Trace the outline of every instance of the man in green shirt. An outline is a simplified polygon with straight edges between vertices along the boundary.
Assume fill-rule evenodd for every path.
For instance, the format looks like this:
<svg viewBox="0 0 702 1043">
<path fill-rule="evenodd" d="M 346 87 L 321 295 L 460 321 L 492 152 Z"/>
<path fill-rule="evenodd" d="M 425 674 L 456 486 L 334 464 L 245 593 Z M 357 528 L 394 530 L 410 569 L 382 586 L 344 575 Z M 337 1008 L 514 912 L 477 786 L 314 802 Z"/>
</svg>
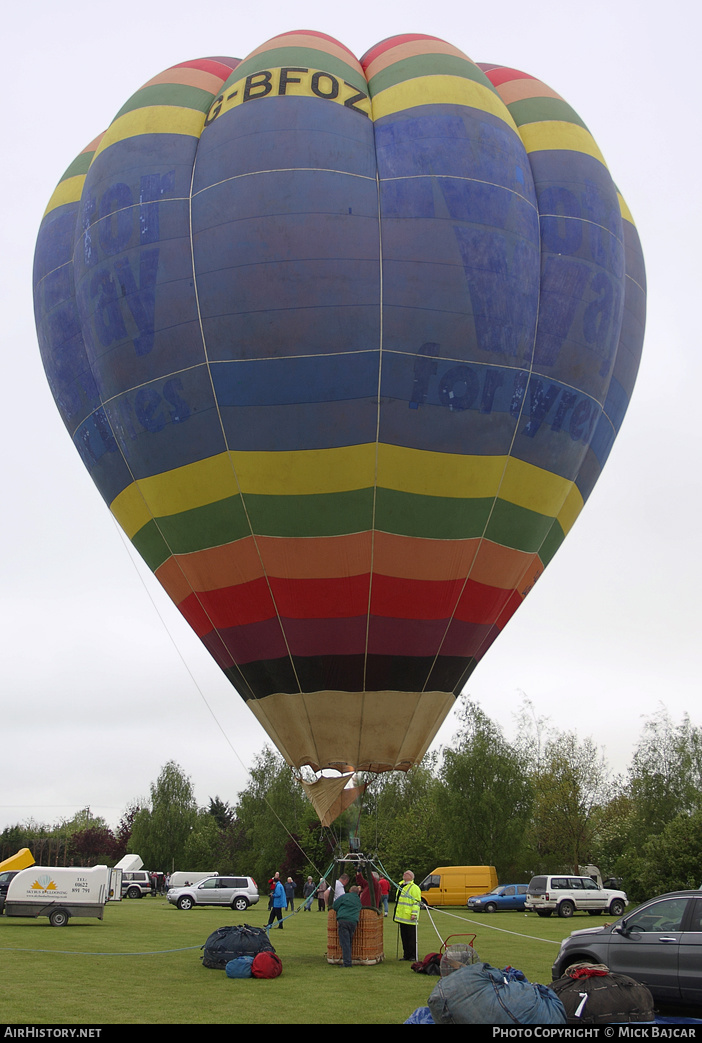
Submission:
<svg viewBox="0 0 702 1043">
<path fill-rule="evenodd" d="M 352 967 L 352 941 L 359 919 L 362 906 L 359 895 L 360 887 L 352 886 L 348 893 L 344 893 L 335 900 L 332 907 L 337 915 L 337 930 L 342 953 L 343 967 Z"/>
</svg>

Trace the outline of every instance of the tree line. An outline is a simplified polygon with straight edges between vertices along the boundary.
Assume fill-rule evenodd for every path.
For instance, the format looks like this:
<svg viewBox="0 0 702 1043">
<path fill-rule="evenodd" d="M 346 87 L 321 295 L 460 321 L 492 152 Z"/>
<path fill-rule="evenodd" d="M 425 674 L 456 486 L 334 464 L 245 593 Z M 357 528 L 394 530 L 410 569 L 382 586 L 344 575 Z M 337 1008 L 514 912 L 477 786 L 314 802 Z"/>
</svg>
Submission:
<svg viewBox="0 0 702 1043">
<path fill-rule="evenodd" d="M 518 719 L 517 739 L 508 742 L 500 726 L 468 698 L 462 702 L 458 730 L 450 742 L 407 773 L 359 776 L 368 786 L 365 795 L 329 828 L 323 828 L 284 760 L 268 745 L 257 756 L 246 787 L 230 803 L 215 795 L 204 808 L 197 805 L 193 783 L 176 762 L 167 762 L 150 788 L 150 797 L 130 803 L 115 830 L 85 809 L 72 819 L 49 826 L 31 821 L 6 828 L 0 835 L 0 859 L 27 845 L 39 864 L 114 864 L 126 852 L 138 852 L 148 870 L 214 871 L 252 876 L 262 885 L 277 870 L 299 882 L 327 873 L 335 855 L 348 852 L 351 837 L 359 837 L 363 852 L 377 856 L 393 881 L 411 867 L 419 880 L 439 865 L 494 864 L 501 882 L 526 882 L 536 873 L 578 873 L 584 864 L 597 864 L 605 876 L 620 876 L 631 901 L 638 901 L 666 891 L 699 886 L 702 876 L 702 730 L 685 717 L 676 724 L 664 709 L 645 720 L 625 776 L 612 775 L 603 752 L 590 739 L 553 728 L 525 701 Z"/>
</svg>

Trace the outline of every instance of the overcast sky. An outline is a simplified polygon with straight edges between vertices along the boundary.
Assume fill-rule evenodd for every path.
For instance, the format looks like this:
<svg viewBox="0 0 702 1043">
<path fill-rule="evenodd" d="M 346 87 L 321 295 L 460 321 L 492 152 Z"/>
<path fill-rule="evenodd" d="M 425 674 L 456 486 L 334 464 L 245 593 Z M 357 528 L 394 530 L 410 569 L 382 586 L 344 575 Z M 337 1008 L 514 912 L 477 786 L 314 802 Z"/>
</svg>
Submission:
<svg viewBox="0 0 702 1043">
<path fill-rule="evenodd" d="M 4 239 L 2 370 L 4 381 L 0 431 L 3 481 L 0 670 L 2 753 L 0 828 L 30 818 L 51 823 L 86 806 L 115 825 L 128 802 L 146 794 L 164 762 L 173 758 L 191 775 L 200 804 L 216 795 L 233 803 L 266 736 L 154 579 L 131 552 L 71 444 L 45 382 L 34 328 L 31 280 L 34 243 L 44 209 L 63 170 L 141 84 L 172 64 L 208 55 L 244 56 L 273 35 L 298 28 L 332 34 L 359 57 L 377 41 L 404 32 L 422 32 L 449 40 L 477 62 L 508 64 L 536 76 L 562 95 L 588 124 L 639 228 L 647 268 L 648 318 L 642 366 L 627 417 L 600 481 L 571 533 L 536 587 L 472 676 L 466 690 L 514 737 L 514 716 L 525 694 L 554 727 L 594 738 L 615 771 L 624 772 L 645 717 L 665 705 L 676 722 L 687 712 L 700 725 L 700 481 L 695 435 L 702 374 L 700 358 L 700 139 L 697 116 L 700 12 L 689 3 L 610 0 L 484 3 L 388 1 L 370 8 L 317 2 L 217 6 L 125 0 L 118 5 L 40 0 L 29 10 L 14 5 L 4 17 L 3 95 L 6 99 L 2 198 Z M 451 717 L 439 735 L 446 740 L 456 727 Z"/>
</svg>

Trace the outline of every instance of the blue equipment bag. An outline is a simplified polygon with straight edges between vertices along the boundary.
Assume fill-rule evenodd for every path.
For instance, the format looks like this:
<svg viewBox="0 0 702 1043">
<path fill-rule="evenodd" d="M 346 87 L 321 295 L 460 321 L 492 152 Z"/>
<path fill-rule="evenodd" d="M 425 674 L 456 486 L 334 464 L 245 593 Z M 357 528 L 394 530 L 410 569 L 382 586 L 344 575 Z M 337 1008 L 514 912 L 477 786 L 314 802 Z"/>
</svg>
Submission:
<svg viewBox="0 0 702 1043">
<path fill-rule="evenodd" d="M 244 956 L 237 957 L 226 964 L 225 969 L 227 977 L 232 978 L 248 978 L 252 977 L 252 965 L 254 960 L 254 956 Z"/>
</svg>

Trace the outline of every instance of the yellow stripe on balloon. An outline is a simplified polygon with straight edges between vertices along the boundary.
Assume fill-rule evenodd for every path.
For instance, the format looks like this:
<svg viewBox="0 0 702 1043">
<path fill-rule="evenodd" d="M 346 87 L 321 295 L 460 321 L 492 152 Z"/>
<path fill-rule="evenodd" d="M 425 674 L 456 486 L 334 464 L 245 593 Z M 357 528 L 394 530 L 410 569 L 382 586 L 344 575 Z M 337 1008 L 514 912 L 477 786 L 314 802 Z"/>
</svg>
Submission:
<svg viewBox="0 0 702 1043">
<path fill-rule="evenodd" d="M 565 509 L 564 519 L 570 519 L 574 508 L 576 512 L 568 524 L 569 529 L 583 506 L 582 496 L 572 482 L 544 469 L 512 457 L 507 460 L 504 479 L 499 491 L 500 499 L 541 514 L 560 518 Z"/>
<path fill-rule="evenodd" d="M 635 226 L 635 222 L 628 206 L 621 193 L 617 192 L 617 197 L 619 202 L 622 219 Z"/>
<path fill-rule="evenodd" d="M 519 131 L 527 153 L 550 150 L 564 150 L 577 152 L 592 156 L 606 166 L 604 158 L 589 131 L 575 124 L 562 121 L 546 121 L 522 125 Z"/>
<path fill-rule="evenodd" d="M 550 472 L 517 459 L 503 456 L 465 456 L 457 454 L 436 453 L 380 444 L 378 456 L 378 487 L 406 493 L 451 498 L 466 498 L 469 489 L 471 499 L 495 497 L 547 516 L 557 516 L 571 492 L 572 483 Z"/>
<path fill-rule="evenodd" d="M 153 516 L 146 503 L 137 483 L 135 482 L 123 490 L 110 505 L 110 509 L 114 517 L 128 537 L 131 540 L 139 530 L 151 520 Z"/>
<path fill-rule="evenodd" d="M 59 183 L 53 193 L 44 213 L 44 217 L 53 210 L 61 206 L 70 203 L 77 202 L 80 200 L 85 177 L 84 173 L 69 178 Z"/>
<path fill-rule="evenodd" d="M 119 117 L 110 125 L 95 153 L 95 157 L 111 145 L 136 136 L 151 134 L 180 134 L 199 138 L 204 125 L 205 114 L 198 110 L 178 106 L 158 105 L 144 107 L 130 111 Z"/>
<path fill-rule="evenodd" d="M 375 480 L 376 444 L 370 443 L 357 446 L 285 452 L 230 452 L 242 493 L 273 496 L 328 494 L 347 492 L 373 487 Z"/>
<path fill-rule="evenodd" d="M 153 477 L 141 479 L 123 491 L 112 503 L 111 511 L 130 537 L 153 517 L 167 517 L 212 504 L 237 494 L 267 496 L 327 495 L 377 487 L 413 495 L 463 499 L 498 498 L 549 517 L 558 517 L 566 529 L 571 527 L 584 502 L 570 481 L 533 465 L 505 456 L 468 456 L 432 452 L 382 444 L 370 443 L 351 447 L 288 452 L 227 452 Z"/>
<path fill-rule="evenodd" d="M 239 492 L 229 456 L 226 452 L 201 461 L 186 465 L 158 475 L 141 479 L 121 492 L 111 504 L 112 513 L 130 538 L 153 517 L 166 517 L 208 505 L 235 495 Z"/>
<path fill-rule="evenodd" d="M 489 498 L 496 495 L 505 466 L 505 457 L 465 456 L 457 454 L 439 453 L 389 445 L 379 445 L 378 450 L 378 486 L 382 488 L 407 493 L 450 498 L 465 498 L 469 489 L 471 499 Z"/>
<path fill-rule="evenodd" d="M 582 495 L 574 482 L 557 517 L 557 519 L 566 535 L 571 529 L 582 509 L 584 505 L 584 501 Z"/>
<path fill-rule="evenodd" d="M 513 118 L 504 104 L 493 90 L 477 82 L 461 77 L 446 75 L 416 77 L 389 87 L 375 95 L 372 102 L 372 113 L 374 121 L 389 115 L 418 106 L 451 104 L 468 106 L 491 114 L 501 119 L 513 130 L 517 131 Z"/>
</svg>

